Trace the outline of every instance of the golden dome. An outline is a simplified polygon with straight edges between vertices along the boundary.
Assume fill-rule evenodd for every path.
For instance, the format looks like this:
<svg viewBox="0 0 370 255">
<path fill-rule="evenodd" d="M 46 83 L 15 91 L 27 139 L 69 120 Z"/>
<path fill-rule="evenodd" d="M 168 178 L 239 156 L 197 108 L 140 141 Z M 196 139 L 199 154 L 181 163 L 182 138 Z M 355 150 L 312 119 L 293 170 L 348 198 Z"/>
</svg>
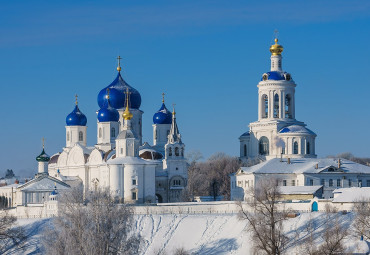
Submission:
<svg viewBox="0 0 370 255">
<path fill-rule="evenodd" d="M 278 40 L 276 37 L 275 42 L 275 43 L 276 44 L 272 45 L 271 44 L 270 51 L 272 54 L 273 55 L 281 55 L 281 54 L 283 50 L 283 46 L 282 46 L 278 44 L 277 45 Z"/>
<path fill-rule="evenodd" d="M 125 112 L 124 110 L 122 117 L 123 115 L 124 120 L 131 120 L 133 116 L 133 115 L 129 110 L 128 106 L 126 106 Z"/>
</svg>

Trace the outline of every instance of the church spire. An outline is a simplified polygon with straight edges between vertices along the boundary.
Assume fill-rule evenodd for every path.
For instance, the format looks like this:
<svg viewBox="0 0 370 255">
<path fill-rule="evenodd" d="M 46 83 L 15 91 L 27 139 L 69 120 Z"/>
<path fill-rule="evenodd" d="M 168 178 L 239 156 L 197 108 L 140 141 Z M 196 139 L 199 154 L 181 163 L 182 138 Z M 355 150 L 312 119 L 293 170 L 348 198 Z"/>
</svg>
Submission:
<svg viewBox="0 0 370 255">
<path fill-rule="evenodd" d="M 172 121 L 172 123 L 170 133 L 168 137 L 168 142 L 173 144 L 174 143 L 182 143 L 181 140 L 181 135 L 180 135 L 176 121 L 176 115 L 175 108 L 175 104 L 173 104 Z"/>
</svg>

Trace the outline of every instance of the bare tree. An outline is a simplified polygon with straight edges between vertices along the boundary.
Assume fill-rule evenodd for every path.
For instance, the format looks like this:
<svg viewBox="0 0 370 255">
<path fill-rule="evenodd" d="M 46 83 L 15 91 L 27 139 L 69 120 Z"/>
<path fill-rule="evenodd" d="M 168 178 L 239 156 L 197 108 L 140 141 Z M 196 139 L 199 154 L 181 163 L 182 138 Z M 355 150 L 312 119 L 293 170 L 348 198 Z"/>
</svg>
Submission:
<svg viewBox="0 0 370 255">
<path fill-rule="evenodd" d="M 288 244 L 292 242 L 284 233 L 283 226 L 283 222 L 288 219 L 289 210 L 284 207 L 278 208 L 277 204 L 281 197 L 281 196 L 278 186 L 278 180 L 274 178 L 267 178 L 259 182 L 258 186 L 249 190 L 247 195 L 251 200 L 247 203 L 247 207 L 243 206 L 243 202 L 239 202 L 240 212 L 240 219 L 249 221 L 248 228 L 252 235 L 252 241 L 255 253 L 256 254 L 282 254 L 285 250 Z"/>
<path fill-rule="evenodd" d="M 102 254 L 138 254 L 141 240 L 140 236 L 133 234 L 134 230 L 133 211 L 129 206 L 121 204 L 116 204 L 117 200 L 111 196 L 109 190 L 99 190 L 87 193 L 84 200 L 82 196 L 82 191 L 78 189 L 74 189 L 73 191 L 63 194 L 60 200 L 58 215 L 54 220 L 51 227 L 47 228 L 44 234 L 44 246 L 48 254 L 79 254 L 83 255 Z"/>
<path fill-rule="evenodd" d="M 0 254 L 5 254 L 10 251 L 14 252 L 19 249 L 23 249 L 26 239 L 27 241 L 24 228 L 16 225 L 17 220 L 16 217 L 8 215 L 6 211 L 2 211 L 0 217 Z"/>
<path fill-rule="evenodd" d="M 354 234 L 358 236 L 361 236 L 370 241 L 370 201 L 368 200 L 364 200 L 364 201 L 355 203 L 354 209 L 355 213 L 355 217 L 353 225 Z"/>
</svg>

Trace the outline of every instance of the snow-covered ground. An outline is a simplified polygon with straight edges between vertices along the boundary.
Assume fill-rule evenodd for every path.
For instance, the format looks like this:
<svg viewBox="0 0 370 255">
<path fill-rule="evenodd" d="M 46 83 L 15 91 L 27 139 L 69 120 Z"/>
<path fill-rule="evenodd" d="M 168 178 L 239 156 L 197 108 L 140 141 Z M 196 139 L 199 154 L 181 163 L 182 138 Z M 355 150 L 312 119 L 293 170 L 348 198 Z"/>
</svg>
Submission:
<svg viewBox="0 0 370 255">
<path fill-rule="evenodd" d="M 237 215 L 233 214 L 198 214 L 194 215 L 180 214 L 166 214 L 164 215 L 139 215 L 135 216 L 137 219 L 136 224 L 137 230 L 145 240 L 141 254 L 151 255 L 154 254 L 171 254 L 177 248 L 183 248 L 193 254 L 251 254 L 251 245 L 250 236 L 246 229 L 247 223 L 238 219 Z M 304 213 L 297 217 L 288 220 L 285 225 L 286 231 L 290 238 L 296 239 L 295 245 L 289 246 L 289 254 L 302 254 L 299 245 L 302 244 L 302 239 L 307 236 L 307 223 L 312 219 L 318 243 L 321 237 L 325 218 L 324 213 L 314 212 L 316 213 Z M 19 220 L 19 224 L 25 226 L 31 237 L 27 247 L 26 252 L 19 251 L 19 254 L 41 254 L 41 245 L 40 236 L 44 226 L 51 223 L 51 219 L 29 219 L 27 220 Z M 349 237 L 345 242 L 352 252 L 357 246 L 367 244 L 359 242 L 358 237 Z M 350 227 L 353 217 L 352 212 L 337 218 L 343 226 Z M 334 222 L 335 213 L 331 217 Z"/>
</svg>

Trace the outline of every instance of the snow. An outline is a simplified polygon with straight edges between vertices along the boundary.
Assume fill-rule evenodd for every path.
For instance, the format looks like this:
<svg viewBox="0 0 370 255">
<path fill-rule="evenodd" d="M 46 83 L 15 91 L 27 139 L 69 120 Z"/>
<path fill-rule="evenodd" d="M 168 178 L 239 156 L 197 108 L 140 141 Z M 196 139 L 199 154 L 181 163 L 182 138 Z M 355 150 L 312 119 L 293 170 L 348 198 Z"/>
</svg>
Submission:
<svg viewBox="0 0 370 255">
<path fill-rule="evenodd" d="M 333 192 L 334 196 L 333 203 L 349 203 L 356 202 L 364 200 L 370 200 L 370 188 L 368 187 L 354 187 L 350 188 L 345 188 L 335 189 Z"/>
<path fill-rule="evenodd" d="M 289 174 L 294 173 L 319 173 L 326 170 L 330 167 L 333 167 L 336 171 L 334 172 L 355 173 L 370 173 L 370 167 L 347 160 L 341 158 L 341 166 L 339 170 L 336 169 L 338 163 L 337 159 L 329 158 L 323 158 L 319 159 L 313 158 L 302 158 L 292 159 L 290 164 L 287 163 L 287 159 L 283 159 L 281 163 L 279 158 L 274 158 L 250 167 L 241 167 L 241 173 L 285 173 Z M 316 170 L 316 164 L 318 164 L 318 168 Z"/>
<path fill-rule="evenodd" d="M 132 165 L 139 164 L 144 165 L 148 164 L 152 165 L 155 163 L 149 162 L 147 161 L 138 157 L 118 157 L 120 158 L 110 159 L 106 162 L 109 164 L 118 164 L 116 165 L 125 164 Z"/>
<path fill-rule="evenodd" d="M 251 247 L 250 234 L 246 229 L 247 225 L 246 221 L 240 221 L 236 214 L 160 214 L 156 215 L 135 215 L 135 221 L 136 233 L 140 234 L 144 239 L 142 250 L 139 254 L 150 255 L 160 253 L 173 254 L 173 251 L 178 248 L 183 248 L 192 254 L 223 255 L 231 255 L 252 254 Z M 325 218 L 323 213 L 316 212 L 312 213 L 304 213 L 295 218 L 287 220 L 284 224 L 286 234 L 291 238 L 295 238 L 296 241 L 294 245 L 290 245 L 287 252 L 289 254 L 302 254 L 299 246 L 305 238 L 308 237 L 307 226 L 309 219 L 313 221 L 314 230 L 316 234 L 318 244 L 323 242 L 322 238 L 323 224 Z M 41 254 L 40 250 L 41 242 L 40 237 L 44 226 L 52 222 L 50 219 L 28 219 L 19 221 L 20 225 L 26 226 L 31 236 L 27 250 L 24 254 Z M 350 236 L 345 241 L 349 252 L 360 252 L 369 250 L 368 244 L 358 238 Z M 334 221 L 337 215 L 340 223 L 344 226 L 349 228 L 353 218 L 353 213 L 349 213 L 345 215 L 337 214 L 331 214 L 330 220 Z"/>
<path fill-rule="evenodd" d="M 313 194 L 323 186 L 279 186 L 279 190 L 281 193 L 282 194 Z"/>
</svg>

